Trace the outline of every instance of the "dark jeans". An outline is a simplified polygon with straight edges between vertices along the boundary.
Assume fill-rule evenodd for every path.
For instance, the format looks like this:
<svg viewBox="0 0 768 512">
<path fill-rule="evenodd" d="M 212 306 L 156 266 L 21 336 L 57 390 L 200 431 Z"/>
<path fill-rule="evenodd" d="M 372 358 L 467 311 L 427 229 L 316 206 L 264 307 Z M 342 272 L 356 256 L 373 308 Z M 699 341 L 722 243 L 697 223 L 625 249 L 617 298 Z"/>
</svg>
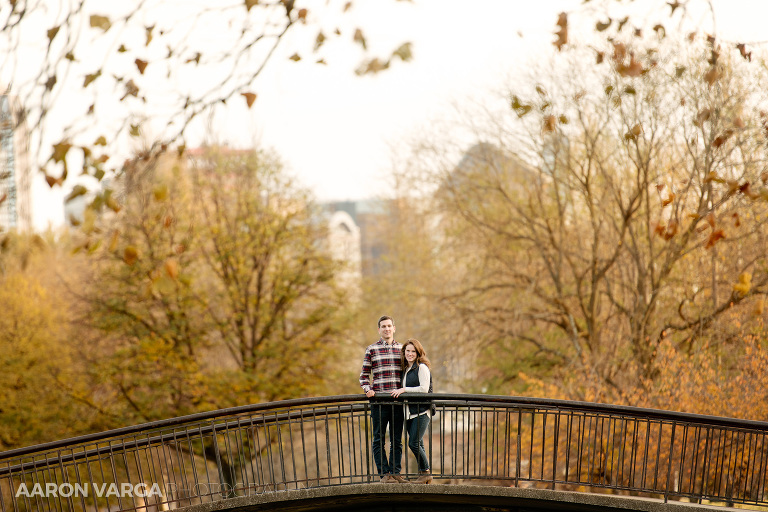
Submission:
<svg viewBox="0 0 768 512">
<path fill-rule="evenodd" d="M 373 403 L 371 409 L 371 416 L 373 432 L 372 444 L 374 460 L 379 474 L 399 474 L 401 469 L 402 447 L 402 434 L 404 418 L 403 407 L 401 403 L 389 404 L 377 404 Z M 385 434 L 389 424 L 390 455 L 389 460 L 384 450 L 385 442 Z"/>
<path fill-rule="evenodd" d="M 429 425 L 430 419 L 428 414 L 423 414 L 413 418 L 406 420 L 406 425 L 408 436 L 408 446 L 416 458 L 418 463 L 418 467 L 419 471 L 423 472 L 430 469 L 426 453 L 424 448 L 423 437 Z"/>
</svg>

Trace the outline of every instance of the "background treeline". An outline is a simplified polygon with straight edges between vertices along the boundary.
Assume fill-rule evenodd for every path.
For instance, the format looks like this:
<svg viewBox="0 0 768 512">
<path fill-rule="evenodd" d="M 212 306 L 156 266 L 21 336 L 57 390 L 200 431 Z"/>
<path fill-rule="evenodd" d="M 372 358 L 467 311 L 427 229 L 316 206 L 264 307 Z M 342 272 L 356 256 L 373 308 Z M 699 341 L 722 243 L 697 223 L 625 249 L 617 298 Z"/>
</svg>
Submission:
<svg viewBox="0 0 768 512">
<path fill-rule="evenodd" d="M 312 395 L 354 393 L 363 347 L 376 339 L 375 321 L 382 312 L 396 317 L 399 338 L 418 337 L 434 363 L 438 390 L 543 396 L 636 405 L 767 420 L 768 358 L 766 329 L 768 184 L 768 73 L 764 54 L 688 28 L 672 7 L 673 24 L 645 28 L 603 17 L 580 45 L 568 39 L 569 17 L 558 19 L 555 57 L 512 82 L 501 109 L 485 109 L 442 129 L 438 123 L 405 146 L 371 236 L 378 245 L 376 271 L 350 283 L 344 263 L 331 258 L 324 212 L 306 191 L 291 181 L 276 156 L 263 151 L 208 150 L 195 153 L 138 154 L 90 203 L 75 228 L 45 234 L 0 233 L 0 450 L 98 430 L 240 404 Z"/>
</svg>

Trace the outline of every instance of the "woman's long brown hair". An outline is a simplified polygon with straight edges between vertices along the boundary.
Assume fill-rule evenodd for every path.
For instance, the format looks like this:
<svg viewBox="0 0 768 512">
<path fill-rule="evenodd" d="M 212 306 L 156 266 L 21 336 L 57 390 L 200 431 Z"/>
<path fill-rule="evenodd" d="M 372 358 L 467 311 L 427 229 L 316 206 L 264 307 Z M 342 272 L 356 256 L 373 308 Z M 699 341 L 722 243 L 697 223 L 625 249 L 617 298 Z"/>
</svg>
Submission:
<svg viewBox="0 0 768 512">
<path fill-rule="evenodd" d="M 407 367 L 408 367 L 408 363 L 405 357 L 405 351 L 408 345 L 412 345 L 415 349 L 417 353 L 417 357 L 414 363 L 424 364 L 431 369 L 431 364 L 426 354 L 426 352 L 419 340 L 410 337 L 402 347 L 401 352 L 401 368 L 404 372 Z"/>
</svg>

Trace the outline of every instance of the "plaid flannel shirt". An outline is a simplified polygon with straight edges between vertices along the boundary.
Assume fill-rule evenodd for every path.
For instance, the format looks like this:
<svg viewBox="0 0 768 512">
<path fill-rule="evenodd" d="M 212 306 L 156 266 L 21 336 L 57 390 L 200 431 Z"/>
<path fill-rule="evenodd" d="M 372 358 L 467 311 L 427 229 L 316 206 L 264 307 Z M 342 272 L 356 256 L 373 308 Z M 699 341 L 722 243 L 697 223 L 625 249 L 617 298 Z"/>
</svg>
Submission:
<svg viewBox="0 0 768 512">
<path fill-rule="evenodd" d="M 362 388 L 366 393 L 372 389 L 375 393 L 390 391 L 398 389 L 401 383 L 401 354 L 402 346 L 394 340 L 390 346 L 381 338 L 377 342 L 367 347 L 364 358 L 359 381 Z M 369 379 L 372 374 L 373 382 Z"/>
</svg>

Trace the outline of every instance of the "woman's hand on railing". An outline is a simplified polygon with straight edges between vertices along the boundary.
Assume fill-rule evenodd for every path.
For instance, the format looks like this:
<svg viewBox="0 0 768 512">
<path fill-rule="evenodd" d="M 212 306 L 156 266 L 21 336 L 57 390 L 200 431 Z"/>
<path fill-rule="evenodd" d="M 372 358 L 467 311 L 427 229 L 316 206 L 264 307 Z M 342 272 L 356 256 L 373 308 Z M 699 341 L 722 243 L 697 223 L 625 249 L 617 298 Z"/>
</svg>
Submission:
<svg viewBox="0 0 768 512">
<path fill-rule="evenodd" d="M 402 393 L 406 392 L 405 389 L 406 388 L 400 388 L 395 390 L 393 390 L 390 395 L 396 398 L 399 397 Z"/>
</svg>

